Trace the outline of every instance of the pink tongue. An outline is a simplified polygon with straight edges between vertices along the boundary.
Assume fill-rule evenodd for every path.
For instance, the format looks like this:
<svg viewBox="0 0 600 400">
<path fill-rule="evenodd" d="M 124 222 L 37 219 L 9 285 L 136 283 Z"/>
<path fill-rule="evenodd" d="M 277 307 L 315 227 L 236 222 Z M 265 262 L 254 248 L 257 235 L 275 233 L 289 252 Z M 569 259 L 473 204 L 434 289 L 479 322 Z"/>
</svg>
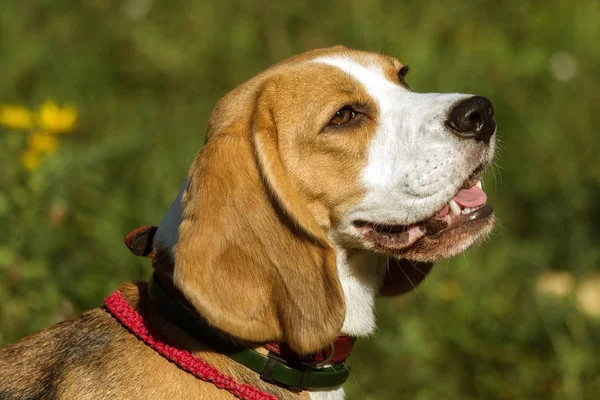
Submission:
<svg viewBox="0 0 600 400">
<path fill-rule="evenodd" d="M 485 204 L 487 199 L 487 196 L 483 190 L 476 186 L 474 186 L 468 189 L 462 189 L 455 195 L 454 199 L 460 206 L 469 208 L 479 206 Z"/>
</svg>

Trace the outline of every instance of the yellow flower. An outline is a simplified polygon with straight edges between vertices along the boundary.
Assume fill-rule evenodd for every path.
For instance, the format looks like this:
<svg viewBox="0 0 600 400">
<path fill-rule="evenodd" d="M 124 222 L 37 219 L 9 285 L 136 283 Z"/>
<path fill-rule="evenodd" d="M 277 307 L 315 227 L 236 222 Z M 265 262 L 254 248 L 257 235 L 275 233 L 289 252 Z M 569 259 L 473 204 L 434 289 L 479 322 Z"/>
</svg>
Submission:
<svg viewBox="0 0 600 400">
<path fill-rule="evenodd" d="M 21 162 L 24 168 L 30 170 L 34 170 L 38 169 L 41 163 L 41 155 L 33 150 L 32 149 L 28 149 L 21 154 Z"/>
<path fill-rule="evenodd" d="M 51 154 L 55 153 L 58 147 L 58 138 L 47 133 L 43 132 L 37 132 L 30 135 L 28 140 L 29 144 L 29 150 L 36 153 L 41 154 Z"/>
<path fill-rule="evenodd" d="M 67 105 L 61 108 L 53 101 L 49 100 L 49 101 L 44 102 L 40 108 L 38 115 L 38 123 L 42 129 L 51 133 L 59 134 L 60 133 L 67 133 L 73 130 L 77 120 L 78 112 L 74 105 Z"/>
<path fill-rule="evenodd" d="M 28 130 L 32 128 L 34 123 L 34 119 L 32 115 L 32 112 L 25 107 L 17 105 L 0 105 L 0 125 L 3 125 L 11 129 Z"/>
<path fill-rule="evenodd" d="M 67 105 L 61 108 L 53 100 L 49 100 L 42 104 L 36 114 L 25 107 L 17 105 L 0 105 L 0 124 L 12 129 L 20 129 L 32 132 L 29 136 L 27 149 L 21 153 L 21 162 L 24 168 L 30 170 L 34 170 L 40 167 L 43 156 L 54 153 L 58 150 L 59 140 L 55 134 L 70 133 L 75 127 L 78 116 L 78 112 L 74 105 Z"/>
</svg>

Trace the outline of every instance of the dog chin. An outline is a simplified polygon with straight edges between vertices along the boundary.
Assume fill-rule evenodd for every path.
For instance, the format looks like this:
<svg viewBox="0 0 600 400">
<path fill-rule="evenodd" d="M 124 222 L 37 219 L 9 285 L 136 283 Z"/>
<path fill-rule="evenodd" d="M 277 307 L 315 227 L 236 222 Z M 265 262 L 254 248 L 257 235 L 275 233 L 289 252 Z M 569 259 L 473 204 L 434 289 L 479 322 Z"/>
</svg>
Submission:
<svg viewBox="0 0 600 400">
<path fill-rule="evenodd" d="M 401 251 L 388 251 L 381 249 L 375 251 L 390 256 L 387 270 L 378 294 L 387 297 L 396 296 L 410 292 L 417 288 L 425 279 L 431 270 L 435 262 L 447 258 L 457 255 L 473 245 L 482 242 L 488 236 L 492 229 L 495 216 L 492 214 L 484 219 L 470 222 L 451 230 L 438 235 L 424 236 L 411 246 Z"/>
<path fill-rule="evenodd" d="M 491 232 L 495 218 L 493 213 L 482 219 L 474 221 L 468 221 L 453 229 L 436 235 L 425 235 L 407 248 L 387 254 L 394 257 L 417 262 L 433 262 L 452 257 L 461 253 L 471 246 L 483 242 Z"/>
</svg>

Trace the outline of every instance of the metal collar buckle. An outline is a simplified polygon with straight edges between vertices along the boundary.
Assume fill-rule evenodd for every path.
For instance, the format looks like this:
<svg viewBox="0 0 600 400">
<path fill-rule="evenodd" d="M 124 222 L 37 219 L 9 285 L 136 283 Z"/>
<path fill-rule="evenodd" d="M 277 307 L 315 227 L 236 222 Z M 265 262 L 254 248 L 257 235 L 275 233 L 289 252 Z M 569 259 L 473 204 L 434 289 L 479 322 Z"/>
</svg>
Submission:
<svg viewBox="0 0 600 400">
<path fill-rule="evenodd" d="M 288 385 L 278 381 L 274 379 L 273 375 L 274 371 L 274 368 L 277 363 L 287 366 L 287 361 L 283 359 L 277 354 L 273 352 L 269 351 L 267 364 L 266 364 L 264 369 L 260 375 L 260 378 L 266 382 L 273 384 L 285 386 L 288 389 L 296 392 L 300 392 L 303 390 L 303 386 L 306 380 L 310 374 L 311 370 L 307 368 L 301 370 L 302 374 L 299 381 L 296 385 Z"/>
<path fill-rule="evenodd" d="M 330 351 L 328 356 L 321 361 L 320 362 L 306 363 L 302 363 L 305 365 L 311 368 L 320 368 L 329 363 L 333 357 L 335 352 L 335 342 L 333 341 L 329 343 L 329 347 Z"/>
<path fill-rule="evenodd" d="M 330 351 L 326 358 L 320 362 L 308 363 L 299 363 L 306 368 L 296 370 L 301 371 L 301 376 L 297 384 L 293 385 L 284 385 L 290 390 L 298 392 L 302 391 L 306 380 L 314 369 L 320 368 L 329 363 L 333 356 L 335 351 L 335 345 L 332 341 L 329 346 Z M 287 366 L 288 364 L 286 360 L 282 358 L 277 354 L 269 350 L 267 363 L 260 376 L 261 379 L 269 383 L 282 385 L 282 383 L 275 380 L 273 376 L 275 365 L 279 363 Z"/>
</svg>

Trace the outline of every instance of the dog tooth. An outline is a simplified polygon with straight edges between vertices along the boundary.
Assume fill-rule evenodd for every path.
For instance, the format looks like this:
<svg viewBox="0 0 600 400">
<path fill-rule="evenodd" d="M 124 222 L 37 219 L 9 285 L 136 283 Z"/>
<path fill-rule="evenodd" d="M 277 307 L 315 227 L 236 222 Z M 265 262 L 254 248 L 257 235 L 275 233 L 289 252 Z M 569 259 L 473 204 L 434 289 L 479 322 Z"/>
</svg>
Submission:
<svg viewBox="0 0 600 400">
<path fill-rule="evenodd" d="M 470 208 L 465 208 L 462 210 L 462 214 L 465 215 L 471 213 L 472 209 Z"/>
<path fill-rule="evenodd" d="M 482 183 L 480 179 L 476 184 L 477 187 L 481 189 L 482 189 Z"/>
<path fill-rule="evenodd" d="M 449 201 L 450 212 L 453 216 L 457 216 L 461 214 L 461 209 L 454 199 L 453 199 Z"/>
</svg>

